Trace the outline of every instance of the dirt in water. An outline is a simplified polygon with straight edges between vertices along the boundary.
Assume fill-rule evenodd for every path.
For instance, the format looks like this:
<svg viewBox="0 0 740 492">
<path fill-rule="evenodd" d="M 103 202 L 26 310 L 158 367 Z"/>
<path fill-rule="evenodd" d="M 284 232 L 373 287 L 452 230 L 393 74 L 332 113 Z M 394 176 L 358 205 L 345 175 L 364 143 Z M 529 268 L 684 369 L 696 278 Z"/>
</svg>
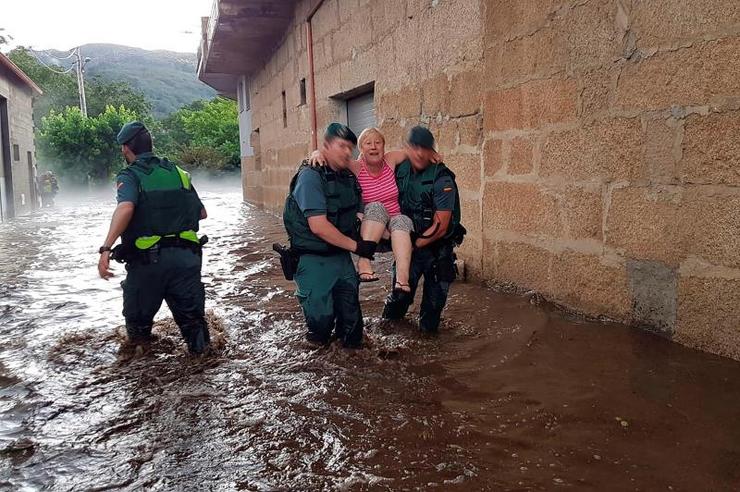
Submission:
<svg viewBox="0 0 740 492">
<path fill-rule="evenodd" d="M 210 217 L 201 224 L 212 240 L 206 250 L 204 271 L 215 351 L 210 357 L 190 358 L 165 308 L 154 331 L 159 337 L 145 352 L 127 350 L 121 330 L 121 274 L 108 284 L 96 276 L 97 249 L 114 206 L 109 197 L 93 197 L 0 225 L 0 486 L 16 490 L 322 490 L 550 490 L 557 488 L 604 490 L 731 490 L 740 488 L 740 363 L 689 350 L 656 337 L 618 325 L 583 322 L 521 298 L 501 295 L 474 284 L 454 284 L 439 337 L 421 336 L 411 322 L 387 323 L 378 319 L 389 281 L 361 287 L 367 326 L 367 348 L 351 352 L 336 346 L 318 349 L 303 341 L 304 328 L 291 283 L 283 280 L 270 243 L 285 238 L 279 219 L 240 202 L 240 190 L 201 186 Z M 375 267 L 386 272 L 391 260 L 384 256 Z"/>
</svg>

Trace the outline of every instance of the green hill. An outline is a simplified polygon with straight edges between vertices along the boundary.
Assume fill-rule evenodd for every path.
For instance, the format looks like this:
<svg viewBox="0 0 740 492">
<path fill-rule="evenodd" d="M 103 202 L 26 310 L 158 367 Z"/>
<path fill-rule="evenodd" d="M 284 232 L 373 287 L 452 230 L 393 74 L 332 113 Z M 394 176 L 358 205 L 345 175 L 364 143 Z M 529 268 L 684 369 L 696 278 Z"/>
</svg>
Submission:
<svg viewBox="0 0 740 492">
<path fill-rule="evenodd" d="M 142 92 L 151 101 L 155 117 L 161 118 L 194 101 L 202 99 L 210 99 L 217 95 L 215 91 L 198 80 L 196 74 L 196 55 L 191 53 L 179 53 L 168 51 L 149 51 L 137 48 L 107 44 L 88 44 L 81 47 L 82 56 L 91 58 L 86 67 L 86 77 L 98 76 L 106 80 L 127 82 Z M 66 66 L 71 63 L 71 59 L 63 59 L 69 52 L 49 50 L 36 53 L 45 63 Z"/>
</svg>

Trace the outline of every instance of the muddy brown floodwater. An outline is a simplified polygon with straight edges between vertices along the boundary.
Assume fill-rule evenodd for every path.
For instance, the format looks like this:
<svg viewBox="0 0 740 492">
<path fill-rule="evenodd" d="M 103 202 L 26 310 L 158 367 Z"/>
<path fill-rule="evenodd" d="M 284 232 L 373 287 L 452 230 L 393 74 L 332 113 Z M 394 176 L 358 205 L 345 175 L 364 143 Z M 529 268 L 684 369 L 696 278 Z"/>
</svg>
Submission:
<svg viewBox="0 0 740 492">
<path fill-rule="evenodd" d="M 554 490 L 738 490 L 740 486 L 740 363 L 686 349 L 654 336 L 618 325 L 578 321 L 546 306 L 533 306 L 524 298 L 501 295 L 474 284 L 454 284 L 439 337 L 422 337 L 409 322 L 386 324 L 378 319 L 388 282 L 363 285 L 361 293 L 367 325 L 366 350 L 314 349 L 302 341 L 304 329 L 291 284 L 282 279 L 271 243 L 284 237 L 280 220 L 241 202 L 236 186 L 200 187 L 211 216 L 201 226 L 212 239 L 205 254 L 204 273 L 216 350 L 208 359 L 188 358 L 164 308 L 155 331 L 159 336 L 150 353 L 136 356 L 121 350 L 121 275 L 107 283 L 96 276 L 97 249 L 114 205 L 109 195 L 58 201 L 60 206 L 0 225 L 0 487 L 15 490 Z M 391 261 L 385 256 L 377 267 L 385 273 Z"/>
</svg>

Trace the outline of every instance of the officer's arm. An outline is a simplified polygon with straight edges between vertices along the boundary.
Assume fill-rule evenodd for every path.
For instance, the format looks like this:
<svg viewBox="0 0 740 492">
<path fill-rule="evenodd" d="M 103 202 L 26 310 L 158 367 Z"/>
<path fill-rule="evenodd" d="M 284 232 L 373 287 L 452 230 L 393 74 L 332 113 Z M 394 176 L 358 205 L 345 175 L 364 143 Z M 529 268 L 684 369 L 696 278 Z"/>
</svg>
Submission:
<svg viewBox="0 0 740 492">
<path fill-rule="evenodd" d="M 125 201 L 118 204 L 114 212 L 106 239 L 102 246 L 111 247 L 128 226 L 134 214 L 135 206 L 133 202 L 129 202 Z"/>
<path fill-rule="evenodd" d="M 409 158 L 408 151 L 404 149 L 400 150 L 396 150 L 387 152 L 384 156 L 386 163 L 393 169 L 401 163 Z M 443 160 L 443 156 L 435 151 L 433 151 L 431 159 L 431 163 L 441 163 Z"/>
<path fill-rule="evenodd" d="M 415 243 L 417 248 L 422 248 L 431 244 L 445 236 L 448 230 L 452 217 L 452 211 L 436 211 L 434 217 L 432 226 L 423 234 L 424 238 L 418 238 Z"/>
<path fill-rule="evenodd" d="M 343 234 L 327 219 L 326 215 L 314 215 L 307 218 L 310 231 L 324 241 L 332 245 L 348 251 L 353 252 L 357 249 L 357 242 L 349 237 Z"/>
</svg>

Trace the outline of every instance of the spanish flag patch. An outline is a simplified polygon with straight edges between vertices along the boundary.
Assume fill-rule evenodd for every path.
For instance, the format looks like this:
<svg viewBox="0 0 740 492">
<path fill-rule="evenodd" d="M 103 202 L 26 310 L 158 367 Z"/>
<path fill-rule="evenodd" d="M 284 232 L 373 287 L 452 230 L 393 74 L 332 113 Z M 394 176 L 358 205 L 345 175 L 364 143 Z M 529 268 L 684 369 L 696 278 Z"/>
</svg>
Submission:
<svg viewBox="0 0 740 492">
<path fill-rule="evenodd" d="M 441 191 L 445 192 L 449 192 L 453 190 L 453 188 L 451 187 L 446 187 Z"/>
</svg>

